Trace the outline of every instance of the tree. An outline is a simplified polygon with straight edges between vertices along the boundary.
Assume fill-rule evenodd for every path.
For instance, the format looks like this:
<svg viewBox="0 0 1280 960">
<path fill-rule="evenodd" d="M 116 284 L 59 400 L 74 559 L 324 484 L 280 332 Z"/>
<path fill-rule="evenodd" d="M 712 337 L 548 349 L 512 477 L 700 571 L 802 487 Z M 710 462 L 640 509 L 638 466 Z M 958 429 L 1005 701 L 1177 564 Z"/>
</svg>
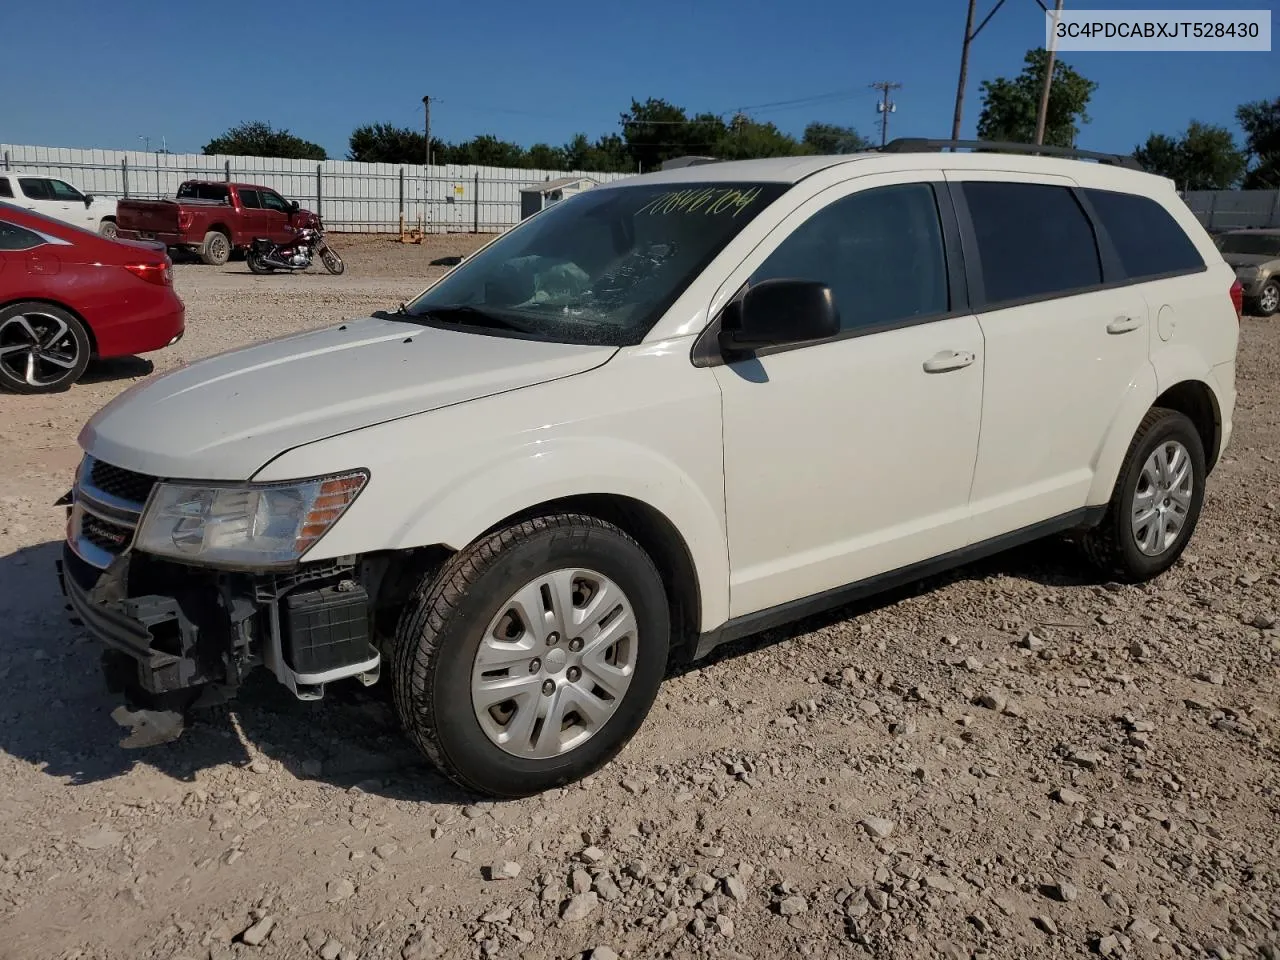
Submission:
<svg viewBox="0 0 1280 960">
<path fill-rule="evenodd" d="M 556 170 L 563 170 L 568 169 L 565 164 L 565 155 L 563 149 L 551 146 L 544 143 L 536 143 L 526 151 L 526 161 L 528 166 L 533 169 Z"/>
<path fill-rule="evenodd" d="M 800 144 L 792 137 L 778 130 L 773 123 L 759 123 L 742 114 L 738 114 L 732 120 L 721 142 L 715 150 L 715 155 L 724 159 L 746 159 L 762 157 L 790 156 L 801 152 Z"/>
<path fill-rule="evenodd" d="M 1239 184 L 1245 170 L 1246 160 L 1244 153 L 1238 148 L 1230 131 L 1223 127 L 1191 121 L 1185 134 L 1176 139 L 1162 134 L 1152 134 L 1144 144 L 1135 150 L 1135 157 L 1147 171 L 1171 178 L 1182 190 L 1229 189 Z"/>
<path fill-rule="evenodd" d="M 1033 144 L 1039 103 L 1047 68 L 1048 50 L 1036 48 L 1026 52 L 1023 71 L 1013 79 L 999 78 L 981 83 L 983 106 L 977 129 L 978 139 Z M 1046 113 L 1044 144 L 1074 148 L 1080 124 L 1088 123 L 1087 106 L 1098 85 L 1056 58 L 1049 101 Z"/>
<path fill-rule="evenodd" d="M 240 123 L 205 145 L 202 152 L 206 155 L 254 156 L 293 159 L 326 160 L 328 155 L 323 147 L 295 136 L 286 129 L 274 130 L 269 123 L 258 121 Z"/>
<path fill-rule="evenodd" d="M 1244 189 L 1280 189 L 1280 96 L 1270 101 L 1261 100 L 1240 105 L 1236 111 L 1236 119 L 1246 134 L 1246 149 L 1250 166 L 1243 182 Z"/>
<path fill-rule="evenodd" d="M 686 155 L 711 153 L 725 140 L 726 126 L 718 116 L 706 113 L 690 118 L 684 109 L 660 99 L 649 98 L 643 104 L 633 99 L 630 110 L 620 115 L 622 135 L 633 170 L 638 163 L 645 170 L 657 169 L 664 160 Z"/>
<path fill-rule="evenodd" d="M 423 132 L 382 123 L 357 127 L 349 138 L 348 159 L 362 162 L 408 164 L 422 164 L 425 160 L 425 138 Z M 433 137 L 433 150 L 439 158 L 443 144 Z"/>
<path fill-rule="evenodd" d="M 801 143 L 802 148 L 807 152 L 819 155 L 842 154 L 864 150 L 871 146 L 870 142 L 851 127 L 819 122 L 812 122 L 805 127 Z"/>
</svg>

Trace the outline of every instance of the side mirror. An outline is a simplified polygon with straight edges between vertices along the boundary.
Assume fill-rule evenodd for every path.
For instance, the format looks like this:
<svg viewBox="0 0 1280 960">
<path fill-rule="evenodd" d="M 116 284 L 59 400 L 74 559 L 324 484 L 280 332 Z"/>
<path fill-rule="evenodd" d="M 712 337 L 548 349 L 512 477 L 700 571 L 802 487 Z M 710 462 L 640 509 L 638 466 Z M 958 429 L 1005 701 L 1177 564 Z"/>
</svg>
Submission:
<svg viewBox="0 0 1280 960">
<path fill-rule="evenodd" d="M 818 281 L 782 278 L 763 281 L 749 288 L 743 297 L 726 308 L 722 316 L 719 337 L 721 348 L 727 352 L 749 351 L 780 344 L 818 341 L 837 335 L 840 329 L 840 320 L 830 287 Z"/>
<path fill-rule="evenodd" d="M 86 209 L 93 203 L 94 197 L 92 194 L 84 194 L 83 198 Z"/>
<path fill-rule="evenodd" d="M 292 201 L 290 204 L 290 208 L 291 212 L 295 214 L 299 212 L 300 206 L 297 201 Z"/>
</svg>

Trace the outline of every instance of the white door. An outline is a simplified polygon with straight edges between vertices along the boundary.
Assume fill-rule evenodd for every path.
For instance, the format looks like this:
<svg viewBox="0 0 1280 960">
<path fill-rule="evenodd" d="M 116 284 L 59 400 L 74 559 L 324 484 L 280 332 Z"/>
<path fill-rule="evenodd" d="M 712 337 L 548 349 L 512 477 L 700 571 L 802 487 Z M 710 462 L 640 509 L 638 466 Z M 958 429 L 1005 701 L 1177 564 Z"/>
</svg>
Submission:
<svg viewBox="0 0 1280 960">
<path fill-rule="evenodd" d="M 970 293 L 986 340 L 986 360 L 982 428 L 972 494 L 975 540 L 985 540 L 1084 508 L 1103 441 L 1135 378 L 1148 364 L 1148 303 L 1136 286 L 1103 288 L 1102 262 L 1091 223 L 1072 193 L 1073 182 L 1062 178 L 1006 176 L 967 171 L 947 174 L 956 184 L 961 219 L 967 208 L 976 249 Z"/>
<path fill-rule="evenodd" d="M 33 211 L 58 220 L 69 222 L 65 203 L 55 199 L 49 178 L 30 176 L 18 176 L 17 183 L 22 196 L 21 205 Z"/>
<path fill-rule="evenodd" d="M 85 228 L 96 231 L 98 227 L 98 212 L 85 202 L 85 195 L 75 187 L 61 180 L 51 178 L 47 181 L 55 203 L 59 204 L 62 211 L 61 219 Z"/>
<path fill-rule="evenodd" d="M 791 214 L 728 280 L 729 290 L 745 282 L 781 277 L 823 280 L 832 288 L 843 331 L 839 337 L 712 368 L 722 391 L 725 487 L 733 617 L 819 593 L 958 549 L 966 544 L 969 492 L 977 449 L 982 397 L 983 341 L 976 317 L 951 313 L 947 266 L 935 188 L 925 180 L 941 181 L 941 173 L 916 171 L 906 174 L 861 177 L 819 194 Z"/>
</svg>

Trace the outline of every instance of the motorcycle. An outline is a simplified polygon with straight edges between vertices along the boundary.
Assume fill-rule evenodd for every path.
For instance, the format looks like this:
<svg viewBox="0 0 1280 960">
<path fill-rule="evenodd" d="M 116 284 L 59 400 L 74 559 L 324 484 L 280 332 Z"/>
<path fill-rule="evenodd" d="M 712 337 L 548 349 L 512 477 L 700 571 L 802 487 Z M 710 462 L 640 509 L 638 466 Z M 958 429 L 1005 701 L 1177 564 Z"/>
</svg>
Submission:
<svg viewBox="0 0 1280 960">
<path fill-rule="evenodd" d="M 301 271 L 310 267 L 317 255 L 329 274 L 338 275 L 344 272 L 345 265 L 341 258 L 329 245 L 321 229 L 309 227 L 299 229 L 294 240 L 286 244 L 278 244 L 266 238 L 256 238 L 251 244 L 246 256 L 248 267 L 254 274 L 268 274 L 278 270 Z"/>
</svg>

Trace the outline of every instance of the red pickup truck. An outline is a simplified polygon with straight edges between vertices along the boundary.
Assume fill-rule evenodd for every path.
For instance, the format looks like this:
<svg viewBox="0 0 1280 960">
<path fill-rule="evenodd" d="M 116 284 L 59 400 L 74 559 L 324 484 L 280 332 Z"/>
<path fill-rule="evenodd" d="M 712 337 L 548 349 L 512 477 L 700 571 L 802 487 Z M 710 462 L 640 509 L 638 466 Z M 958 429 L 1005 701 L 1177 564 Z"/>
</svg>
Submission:
<svg viewBox="0 0 1280 960">
<path fill-rule="evenodd" d="M 253 184 L 191 180 L 181 184 L 174 200 L 120 199 L 117 205 L 117 235 L 126 239 L 160 240 L 169 247 L 194 252 L 207 264 L 220 266 L 226 263 L 233 251 L 246 249 L 255 238 L 267 238 L 279 243 L 290 243 L 296 231 L 304 227 L 320 228 L 320 217 L 268 188 Z"/>
</svg>

